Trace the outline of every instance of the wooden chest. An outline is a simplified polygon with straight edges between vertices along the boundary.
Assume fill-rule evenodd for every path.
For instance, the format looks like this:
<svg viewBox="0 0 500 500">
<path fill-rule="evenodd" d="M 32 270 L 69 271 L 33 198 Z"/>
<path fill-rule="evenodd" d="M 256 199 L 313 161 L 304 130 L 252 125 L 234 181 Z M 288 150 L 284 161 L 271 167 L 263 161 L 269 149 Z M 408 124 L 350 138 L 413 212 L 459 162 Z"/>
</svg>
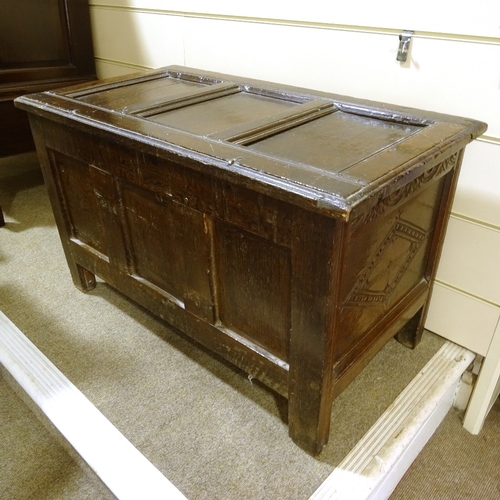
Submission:
<svg viewBox="0 0 500 500">
<path fill-rule="evenodd" d="M 319 453 L 328 440 L 332 400 L 392 336 L 413 347 L 419 341 L 464 147 L 487 128 L 485 124 L 471 120 L 391 106 L 253 80 L 180 67 L 168 67 L 138 75 L 21 97 L 15 103 L 29 112 L 33 133 L 74 284 L 84 291 L 94 287 L 97 275 L 180 330 L 289 399 L 289 432 L 296 443 L 312 454 Z"/>
</svg>

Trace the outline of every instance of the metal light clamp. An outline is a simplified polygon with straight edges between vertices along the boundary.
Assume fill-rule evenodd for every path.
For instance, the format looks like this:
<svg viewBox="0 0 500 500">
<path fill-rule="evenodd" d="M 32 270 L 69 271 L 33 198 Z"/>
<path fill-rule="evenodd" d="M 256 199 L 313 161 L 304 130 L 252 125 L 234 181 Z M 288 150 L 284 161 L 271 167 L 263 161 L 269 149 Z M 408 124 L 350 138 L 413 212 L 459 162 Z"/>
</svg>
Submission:
<svg viewBox="0 0 500 500">
<path fill-rule="evenodd" d="M 399 41 L 400 39 L 399 46 L 397 56 L 397 61 L 405 62 L 407 60 L 408 52 L 412 35 L 413 37 L 414 31 L 406 30 L 401 34 L 399 36 Z"/>
</svg>

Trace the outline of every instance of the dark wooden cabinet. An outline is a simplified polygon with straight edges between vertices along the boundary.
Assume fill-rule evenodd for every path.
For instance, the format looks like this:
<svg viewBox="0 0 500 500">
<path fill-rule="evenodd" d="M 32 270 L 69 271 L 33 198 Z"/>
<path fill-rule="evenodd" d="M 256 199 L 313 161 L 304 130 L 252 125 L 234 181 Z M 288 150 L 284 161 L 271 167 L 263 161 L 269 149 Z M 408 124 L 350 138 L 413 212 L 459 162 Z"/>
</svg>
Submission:
<svg viewBox="0 0 500 500">
<path fill-rule="evenodd" d="M 465 145 L 486 129 L 485 124 L 470 120 L 179 67 L 169 67 L 139 75 L 80 86 L 69 90 L 24 96 L 16 104 L 29 112 L 38 152 L 74 284 L 84 291 L 93 288 L 99 276 L 171 324 L 289 399 L 289 430 L 296 443 L 312 454 L 319 453 L 328 439 L 332 401 L 393 335 L 412 347 L 418 344 Z"/>
<path fill-rule="evenodd" d="M 14 99 L 21 95 L 69 85 L 79 82 L 95 79 L 95 72 L 88 4 L 86 0 L 1 0 L 0 5 L 0 156 L 7 156 L 34 150 L 34 145 L 26 113 L 16 108 L 13 103 Z"/>
<path fill-rule="evenodd" d="M 35 149 L 27 114 L 14 106 L 14 99 L 18 96 L 96 79 L 88 2 L 84 0 L 0 0 L 0 157 L 14 155 L 30 151 Z M 3 213 L 0 206 L 0 226 L 4 225 Z"/>
</svg>

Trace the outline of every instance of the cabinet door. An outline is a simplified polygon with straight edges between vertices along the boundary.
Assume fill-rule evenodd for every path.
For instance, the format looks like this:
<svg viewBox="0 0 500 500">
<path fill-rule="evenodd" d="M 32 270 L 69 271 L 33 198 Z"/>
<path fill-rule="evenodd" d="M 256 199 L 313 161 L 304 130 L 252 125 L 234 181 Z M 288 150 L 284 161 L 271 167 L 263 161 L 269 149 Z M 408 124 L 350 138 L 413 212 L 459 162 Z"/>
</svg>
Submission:
<svg viewBox="0 0 500 500">
<path fill-rule="evenodd" d="M 3 0 L 0 5 L 0 29 L 2 33 L 1 46 L 2 66 L 13 66 L 24 63 L 33 65 L 45 61 L 57 62 L 69 60 L 69 48 L 66 41 L 66 26 L 63 22 L 64 4 L 60 4 L 59 0 Z"/>
<path fill-rule="evenodd" d="M 90 21 L 89 9 L 87 0 L 0 0 L 0 157 L 13 155 L 33 150 L 34 146 L 26 113 L 15 107 L 14 99 L 21 95 L 48 90 L 53 88 L 67 86 L 95 78 L 95 70 Z"/>
<path fill-rule="evenodd" d="M 1 0 L 0 5 L 0 85 L 12 85 L 29 82 L 91 75 L 95 74 L 93 55 L 88 0 Z M 5 90 L 0 87 L 0 95 Z"/>
</svg>

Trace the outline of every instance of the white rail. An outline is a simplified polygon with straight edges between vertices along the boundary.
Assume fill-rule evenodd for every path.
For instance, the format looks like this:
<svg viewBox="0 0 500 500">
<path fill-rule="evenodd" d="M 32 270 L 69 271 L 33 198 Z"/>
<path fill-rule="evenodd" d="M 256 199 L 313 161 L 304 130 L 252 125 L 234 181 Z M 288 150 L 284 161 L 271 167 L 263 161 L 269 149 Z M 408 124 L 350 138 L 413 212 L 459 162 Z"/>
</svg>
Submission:
<svg viewBox="0 0 500 500">
<path fill-rule="evenodd" d="M 55 427 L 119 500 L 186 500 L 185 496 L 126 439 L 87 398 L 72 384 L 4 314 L 0 311 L 0 362 L 4 367 L 41 410 Z"/>
</svg>

